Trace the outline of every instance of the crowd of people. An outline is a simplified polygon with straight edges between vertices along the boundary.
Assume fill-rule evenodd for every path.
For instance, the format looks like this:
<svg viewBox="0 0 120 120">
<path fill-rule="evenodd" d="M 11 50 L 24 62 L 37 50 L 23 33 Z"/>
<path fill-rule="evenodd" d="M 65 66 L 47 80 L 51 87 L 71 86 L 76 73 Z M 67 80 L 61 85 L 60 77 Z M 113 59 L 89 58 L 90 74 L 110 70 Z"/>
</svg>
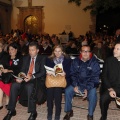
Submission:
<svg viewBox="0 0 120 120">
<path fill-rule="evenodd" d="M 2 102 L 4 93 L 6 99 L 5 106 L 8 111 L 7 115 L 5 116 L 3 120 L 9 120 L 16 115 L 16 104 L 18 100 L 23 106 L 28 106 L 28 113 L 30 113 L 28 120 L 35 120 L 37 116 L 36 106 L 39 95 L 39 89 L 42 85 L 46 92 L 47 98 L 47 107 L 48 112 L 46 118 L 48 120 L 52 120 L 53 114 L 53 107 L 55 102 L 55 115 L 54 120 L 60 120 L 61 110 L 62 93 L 65 92 L 65 106 L 64 110 L 66 114 L 62 120 L 69 120 L 73 116 L 72 103 L 72 99 L 76 93 L 81 94 L 83 98 L 88 100 L 88 111 L 87 120 L 93 120 L 97 101 L 98 101 L 96 89 L 98 88 L 100 83 L 99 79 L 100 75 L 100 66 L 97 58 L 104 60 L 105 62 L 103 69 L 101 80 L 102 81 L 100 89 L 100 100 L 101 116 L 100 120 L 107 120 L 107 112 L 111 99 L 115 99 L 116 97 L 120 97 L 120 91 L 119 93 L 120 83 L 119 70 L 120 52 L 120 28 L 116 32 L 115 36 L 111 36 L 98 34 L 94 34 L 88 31 L 85 36 L 81 35 L 77 38 L 70 34 L 69 39 L 66 43 L 61 43 L 58 37 L 54 33 L 51 37 L 49 34 L 39 35 L 33 35 L 28 32 L 24 33 L 23 31 L 17 30 L 13 31 L 9 34 L 4 35 L 0 34 L 0 110 L 4 107 Z M 46 72 L 44 65 L 52 68 L 58 64 L 62 64 L 63 68 L 63 72 L 59 74 L 65 77 L 67 82 L 66 88 L 57 87 L 45 88 L 45 82 L 46 76 L 50 76 L 51 74 Z M 24 75 L 24 79 L 21 80 L 12 76 L 13 73 L 17 77 L 20 73 Z M 75 59 L 71 59 L 69 55 L 73 55 L 77 56 Z M 97 57 L 96 59 L 95 54 Z"/>
</svg>

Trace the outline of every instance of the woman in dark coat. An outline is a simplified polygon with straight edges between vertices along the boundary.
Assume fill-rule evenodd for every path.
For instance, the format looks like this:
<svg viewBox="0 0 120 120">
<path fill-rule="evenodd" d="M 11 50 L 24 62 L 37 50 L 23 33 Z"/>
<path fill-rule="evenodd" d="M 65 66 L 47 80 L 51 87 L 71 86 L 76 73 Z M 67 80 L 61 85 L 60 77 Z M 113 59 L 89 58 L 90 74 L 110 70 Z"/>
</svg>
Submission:
<svg viewBox="0 0 120 120">
<path fill-rule="evenodd" d="M 53 52 L 51 56 L 47 58 L 46 62 L 46 66 L 53 68 L 56 64 L 58 64 L 62 63 L 64 72 L 61 75 L 66 77 L 67 83 L 67 87 L 70 83 L 70 76 L 69 72 L 71 63 L 71 59 L 68 57 L 66 57 L 65 52 L 64 54 L 63 49 L 61 45 L 56 45 L 58 46 L 54 46 Z M 54 87 L 50 88 L 47 88 L 47 101 L 48 113 L 47 118 L 48 120 L 52 120 L 53 106 L 53 101 L 55 101 L 55 108 L 56 106 L 55 115 L 55 120 L 60 120 L 61 108 L 62 94 L 62 90 L 64 90 L 60 87 Z M 51 75 L 49 74 L 47 73 L 47 75 Z"/>
<path fill-rule="evenodd" d="M 3 67 L 3 68 L 0 73 L 1 74 L 0 87 L 0 109 L 4 108 L 3 107 L 2 103 L 3 97 L 3 93 L 5 93 L 6 97 L 6 108 L 9 101 L 9 94 L 12 80 L 10 83 L 5 83 L 5 81 L 4 81 L 8 75 L 8 74 L 11 75 L 8 73 L 13 73 L 14 75 L 18 75 L 20 69 L 20 65 L 21 59 L 19 54 L 19 56 L 17 55 L 18 51 L 18 45 L 15 43 L 11 43 L 8 47 L 9 55 L 8 55 L 4 52 L 0 50 L 1 51 L 0 54 L 1 60 L 0 58 L 0 63 Z M 3 44 L 0 45 L 3 47 Z M 2 77 L 5 76 L 5 79 Z"/>
</svg>

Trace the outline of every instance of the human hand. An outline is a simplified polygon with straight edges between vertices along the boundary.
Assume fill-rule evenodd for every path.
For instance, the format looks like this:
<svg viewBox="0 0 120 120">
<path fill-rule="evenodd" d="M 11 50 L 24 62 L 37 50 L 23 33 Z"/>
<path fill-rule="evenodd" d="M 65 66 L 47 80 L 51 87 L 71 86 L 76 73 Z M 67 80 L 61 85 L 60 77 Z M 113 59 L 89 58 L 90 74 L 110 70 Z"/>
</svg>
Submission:
<svg viewBox="0 0 120 120">
<path fill-rule="evenodd" d="M 85 88 L 84 93 L 83 99 L 86 99 L 87 97 L 87 93 L 88 93 L 86 89 Z"/>
<path fill-rule="evenodd" d="M 23 80 L 16 79 L 17 84 L 18 83 L 21 83 L 22 81 Z"/>
<path fill-rule="evenodd" d="M 28 74 L 27 75 L 26 77 L 25 75 L 24 81 L 27 82 L 31 80 L 32 79 L 32 75 Z"/>
<path fill-rule="evenodd" d="M 74 87 L 74 91 L 77 93 L 79 93 L 78 87 L 76 87 L 78 86 Z"/>
<path fill-rule="evenodd" d="M 45 73 L 48 75 L 53 75 L 50 73 Z"/>
<path fill-rule="evenodd" d="M 64 72 L 61 73 L 58 73 L 59 75 L 64 76 L 67 74 Z"/>
<path fill-rule="evenodd" d="M 3 74 L 4 73 L 8 73 L 8 69 L 2 69 Z"/>
<path fill-rule="evenodd" d="M 116 92 L 114 90 L 110 90 L 112 91 L 109 91 L 109 95 L 113 98 L 116 98 Z"/>
</svg>

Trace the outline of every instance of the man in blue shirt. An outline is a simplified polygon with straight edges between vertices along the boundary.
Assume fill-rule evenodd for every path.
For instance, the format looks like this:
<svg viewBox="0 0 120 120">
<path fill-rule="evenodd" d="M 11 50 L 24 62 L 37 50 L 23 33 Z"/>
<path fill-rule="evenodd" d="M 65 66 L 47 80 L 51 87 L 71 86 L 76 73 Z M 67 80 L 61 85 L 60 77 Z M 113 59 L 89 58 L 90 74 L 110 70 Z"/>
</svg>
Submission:
<svg viewBox="0 0 120 120">
<path fill-rule="evenodd" d="M 70 116 L 71 117 L 73 116 L 72 103 L 72 99 L 75 93 L 82 93 L 83 95 L 83 99 L 86 98 L 87 98 L 88 102 L 89 102 L 88 107 L 88 111 L 87 120 L 93 120 L 93 115 L 97 102 L 97 98 L 96 87 L 98 87 L 99 83 L 100 67 L 97 59 L 92 55 L 91 51 L 90 46 L 86 45 L 81 47 L 80 56 L 78 58 L 74 59 L 71 66 L 70 73 L 72 81 L 72 85 L 66 88 L 65 93 L 65 112 L 67 113 L 63 119 L 64 120 L 70 120 Z"/>
</svg>

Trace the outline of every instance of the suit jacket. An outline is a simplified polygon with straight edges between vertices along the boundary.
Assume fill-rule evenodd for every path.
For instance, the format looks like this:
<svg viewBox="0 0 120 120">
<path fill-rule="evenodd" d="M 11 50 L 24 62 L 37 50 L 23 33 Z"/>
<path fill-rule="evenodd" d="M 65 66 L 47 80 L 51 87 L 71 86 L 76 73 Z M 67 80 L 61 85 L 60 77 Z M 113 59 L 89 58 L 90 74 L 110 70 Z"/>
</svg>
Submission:
<svg viewBox="0 0 120 120">
<path fill-rule="evenodd" d="M 52 52 L 52 48 L 49 46 L 44 50 L 43 46 L 41 46 L 43 45 L 39 46 L 39 54 L 51 54 Z"/>
<path fill-rule="evenodd" d="M 105 62 L 103 67 L 102 78 L 102 82 L 101 86 L 103 91 L 100 92 L 106 92 L 104 91 L 110 88 L 120 89 L 120 61 L 118 61 L 115 57 L 111 56 L 113 57 L 109 57 Z"/>
<path fill-rule="evenodd" d="M 44 67 L 45 63 L 45 58 L 47 58 L 41 55 L 37 55 L 35 63 L 35 73 L 33 75 L 36 77 L 34 78 L 33 78 L 28 82 L 26 83 L 27 82 L 22 82 L 21 85 L 20 94 L 19 92 L 20 98 L 19 100 L 20 104 L 24 105 L 22 106 L 27 106 L 28 101 L 27 94 L 24 88 L 25 84 L 28 84 L 29 82 L 32 83 L 34 84 L 34 89 L 32 95 L 31 93 L 31 98 L 35 100 L 35 102 L 39 102 L 37 97 L 39 97 L 38 95 L 40 90 L 42 89 L 40 88 L 44 89 L 44 92 L 46 88 L 45 87 L 45 80 L 46 72 Z M 25 72 L 23 73 L 27 74 L 29 69 L 31 57 L 28 55 L 23 58 L 23 62 L 21 70 L 21 72 Z"/>
<path fill-rule="evenodd" d="M 35 63 L 35 73 L 33 74 L 35 77 L 36 78 L 40 78 L 45 77 L 45 72 L 46 74 L 44 66 L 45 62 L 45 57 L 40 55 L 37 55 Z M 23 62 L 21 70 L 21 72 L 25 72 L 23 73 L 27 74 L 29 69 L 31 58 L 28 54 L 27 57 L 26 55 L 23 59 Z"/>
</svg>

